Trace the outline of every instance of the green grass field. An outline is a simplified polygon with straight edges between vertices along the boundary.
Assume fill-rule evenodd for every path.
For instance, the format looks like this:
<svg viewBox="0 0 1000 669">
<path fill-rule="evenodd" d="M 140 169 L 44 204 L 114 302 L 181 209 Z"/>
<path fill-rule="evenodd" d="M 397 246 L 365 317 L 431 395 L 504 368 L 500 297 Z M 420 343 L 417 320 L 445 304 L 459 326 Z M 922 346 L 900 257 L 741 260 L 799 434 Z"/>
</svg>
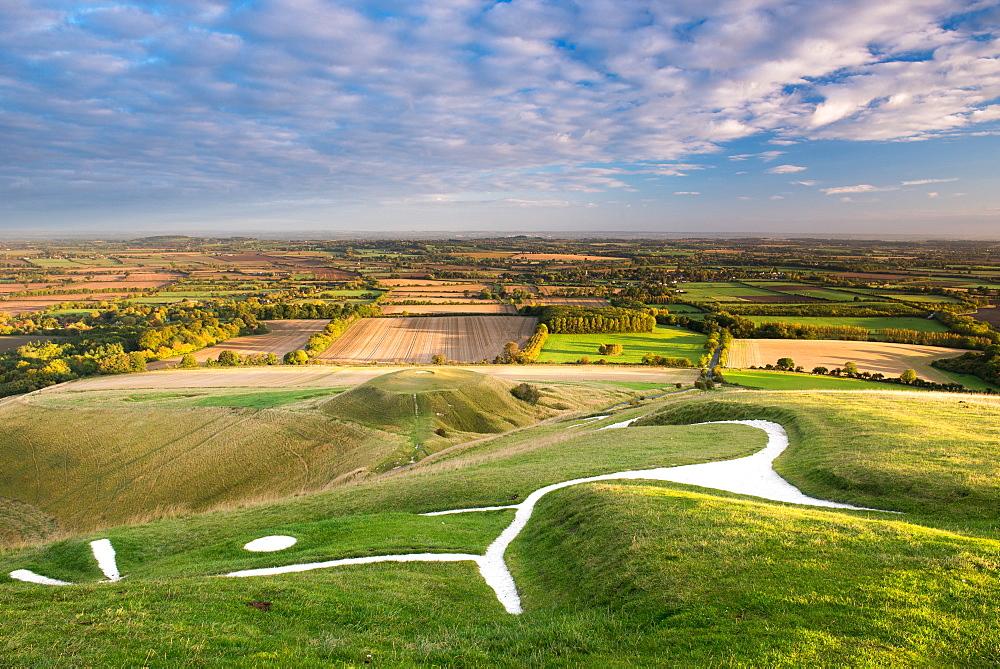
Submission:
<svg viewBox="0 0 1000 669">
<path fill-rule="evenodd" d="M 624 364 L 639 364 L 646 353 L 668 357 L 678 357 L 685 358 L 695 363 L 705 353 L 704 344 L 707 339 L 704 335 L 687 330 L 668 326 L 657 326 L 654 333 L 569 334 L 549 335 L 537 361 L 561 363 L 575 362 L 582 357 L 589 357 L 592 362 L 604 357 L 609 363 Z M 608 343 L 623 345 L 623 354 L 616 356 L 601 356 L 598 351 L 599 345 Z"/>
<path fill-rule="evenodd" d="M 0 554 L 0 575 L 23 568 L 83 585 L 61 588 L 13 582 L 0 576 L 0 652 L 12 666 L 480 666 L 992 666 L 1000 656 L 1000 486 L 996 474 L 1000 401 L 972 395 L 833 392 L 728 391 L 671 396 L 580 426 L 574 416 L 449 450 L 412 468 L 274 502 L 79 535 Z M 422 552 L 482 552 L 512 518 L 511 510 L 424 518 L 416 512 L 516 503 L 541 486 L 582 476 L 732 458 L 752 453 L 765 443 L 761 432 L 742 425 L 679 425 L 674 423 L 743 418 L 776 419 L 788 428 L 792 446 L 776 463 L 782 475 L 811 495 L 899 511 L 904 515 L 795 506 L 686 486 L 645 481 L 609 481 L 565 488 L 546 496 L 507 556 L 526 610 L 521 616 L 506 615 L 472 564 L 384 563 L 244 579 L 208 578 L 231 570 L 371 555 Z M 103 585 L 86 541 L 110 538 L 125 580 Z M 280 553 L 252 554 L 241 548 L 249 540 L 272 534 L 292 535 L 300 542 Z M 648 413 L 657 424 L 602 432 L 600 426 Z M 0 520 L 21 513 L 0 505 Z M 268 612 L 247 605 L 268 601 Z"/>
<path fill-rule="evenodd" d="M 886 391 L 895 389 L 891 385 L 858 379 L 854 379 L 785 372 L 759 371 L 754 370 L 746 371 L 735 371 L 723 370 L 723 375 L 726 381 L 748 387 L 770 390 L 870 390 Z M 909 388 L 898 386 L 895 388 L 910 390 Z"/>
<path fill-rule="evenodd" d="M 695 301 L 740 301 L 735 298 L 741 297 L 775 295 L 772 291 L 756 288 L 736 282 L 705 282 L 703 283 L 686 283 L 678 284 L 677 288 L 684 292 L 678 296 L 686 300 Z"/>
<path fill-rule="evenodd" d="M 936 320 L 918 317 L 854 317 L 850 316 L 832 317 L 781 316 L 746 316 L 757 324 L 768 322 L 783 322 L 822 326 L 847 326 L 864 328 L 873 331 L 891 328 L 915 330 L 921 332 L 947 332 L 948 328 Z"/>
</svg>

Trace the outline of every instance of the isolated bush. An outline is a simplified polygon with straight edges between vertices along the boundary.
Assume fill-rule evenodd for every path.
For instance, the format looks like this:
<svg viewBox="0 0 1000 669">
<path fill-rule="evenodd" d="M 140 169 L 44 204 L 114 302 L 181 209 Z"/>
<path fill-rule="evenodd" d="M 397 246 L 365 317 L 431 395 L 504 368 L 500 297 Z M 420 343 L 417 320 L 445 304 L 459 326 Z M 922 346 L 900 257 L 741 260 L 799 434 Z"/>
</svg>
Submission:
<svg viewBox="0 0 1000 669">
<path fill-rule="evenodd" d="M 286 353 L 283 360 L 284 364 L 293 365 L 306 365 L 309 359 L 308 354 L 303 350 L 297 350 Z"/>
<path fill-rule="evenodd" d="M 533 404 L 537 404 L 541 396 L 539 389 L 534 385 L 526 383 L 521 383 L 515 387 L 510 391 L 513 396 L 523 401 Z"/>
<path fill-rule="evenodd" d="M 614 356 L 615 355 L 621 355 L 623 351 L 623 346 L 620 344 L 601 344 L 598 348 L 598 352 L 602 355 Z"/>
</svg>

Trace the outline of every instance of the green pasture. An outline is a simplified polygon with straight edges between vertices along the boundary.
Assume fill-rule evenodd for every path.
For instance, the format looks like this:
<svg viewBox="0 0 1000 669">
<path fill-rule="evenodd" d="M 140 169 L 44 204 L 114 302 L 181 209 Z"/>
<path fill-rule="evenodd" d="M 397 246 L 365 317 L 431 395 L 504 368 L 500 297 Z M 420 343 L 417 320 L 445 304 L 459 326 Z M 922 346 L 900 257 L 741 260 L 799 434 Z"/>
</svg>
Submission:
<svg viewBox="0 0 1000 669">
<path fill-rule="evenodd" d="M 893 390 L 913 390 L 908 387 L 855 379 L 786 372 L 760 371 L 754 370 L 738 371 L 723 370 L 723 377 L 728 382 L 748 387 L 769 390 L 876 390 L 880 391 Z"/>
<path fill-rule="evenodd" d="M 624 364 L 640 364 L 645 353 L 651 353 L 665 357 L 681 357 L 696 363 L 705 352 L 704 343 L 708 340 L 705 335 L 670 326 L 657 326 L 653 333 L 564 334 L 550 335 L 537 359 L 538 362 L 552 362 L 559 363 L 576 362 L 582 357 L 589 357 L 592 362 L 604 357 L 609 363 Z M 616 356 L 601 356 L 597 350 L 601 344 L 622 344 L 623 354 Z"/>
<path fill-rule="evenodd" d="M 830 317 L 786 316 L 746 316 L 758 325 L 769 322 L 782 322 L 820 326 L 846 326 L 864 328 L 872 332 L 885 329 L 905 329 L 923 332 L 947 332 L 948 328 L 935 319 L 907 316 L 893 317 L 889 316 L 881 317 L 842 316 Z"/>
<path fill-rule="evenodd" d="M 943 393 L 726 391 L 672 396 L 581 426 L 578 415 L 457 448 L 405 471 L 354 479 L 321 492 L 200 514 L 182 510 L 155 522 L 117 527 L 8 551 L 0 555 L 0 575 L 22 568 L 82 585 L 56 588 L 0 579 L 0 651 L 11 666 L 601 666 L 990 666 L 995 664 L 1000 627 L 1000 488 L 995 475 L 1000 408 L 995 400 Z M 785 478 L 809 494 L 904 514 L 796 506 L 695 487 L 643 480 L 614 480 L 569 487 L 547 494 L 506 556 L 525 608 L 520 616 L 506 614 L 472 563 L 382 563 L 242 579 L 210 578 L 234 570 L 384 554 L 482 552 L 514 515 L 506 510 L 425 518 L 419 512 L 517 503 L 541 486 L 583 476 L 733 458 L 752 453 L 765 444 L 762 432 L 743 425 L 685 425 L 677 423 L 750 418 L 777 420 L 787 427 L 792 445 L 775 465 Z M 125 580 L 105 584 L 86 544 L 97 537 L 111 539 Z M 293 535 L 299 543 L 278 553 L 248 553 L 244 543 L 273 534 Z M 44 518 L 23 507 L 0 506 L 0 522 L 18 519 L 44 530 Z M 648 414 L 647 423 L 607 433 L 600 426 Z M 251 450 L 242 459 L 251 466 L 259 453 Z"/>
<path fill-rule="evenodd" d="M 739 301 L 734 298 L 756 296 L 775 295 L 770 291 L 756 288 L 736 282 L 697 282 L 678 284 L 677 289 L 684 291 L 680 296 L 684 299 L 697 302 L 702 301 Z"/>
<path fill-rule="evenodd" d="M 702 314 L 703 310 L 697 306 L 685 304 L 650 304 L 649 306 L 653 308 L 665 309 L 670 313 L 679 313 L 690 314 L 695 313 Z"/>
</svg>

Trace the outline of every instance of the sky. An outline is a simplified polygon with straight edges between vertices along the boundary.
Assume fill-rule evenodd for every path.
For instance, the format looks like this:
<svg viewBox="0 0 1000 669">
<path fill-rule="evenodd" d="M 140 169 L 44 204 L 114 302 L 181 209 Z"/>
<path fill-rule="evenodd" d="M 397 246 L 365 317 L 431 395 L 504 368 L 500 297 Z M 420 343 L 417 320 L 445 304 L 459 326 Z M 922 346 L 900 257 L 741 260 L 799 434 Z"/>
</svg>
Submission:
<svg viewBox="0 0 1000 669">
<path fill-rule="evenodd" d="M 511 233 L 641 232 L 838 234 L 1000 238 L 1000 0 L 367 0 L 134 1 L 0 0 L 0 235 L 248 234 L 451 231 Z"/>
</svg>

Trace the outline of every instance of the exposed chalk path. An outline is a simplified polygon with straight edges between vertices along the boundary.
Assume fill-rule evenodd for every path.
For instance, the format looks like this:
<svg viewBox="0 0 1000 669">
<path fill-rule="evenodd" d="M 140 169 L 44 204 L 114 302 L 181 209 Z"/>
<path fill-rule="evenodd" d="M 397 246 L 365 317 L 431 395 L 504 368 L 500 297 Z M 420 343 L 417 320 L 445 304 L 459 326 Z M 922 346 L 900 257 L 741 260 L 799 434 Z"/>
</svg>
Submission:
<svg viewBox="0 0 1000 669">
<path fill-rule="evenodd" d="M 505 551 L 527 524 L 538 501 L 546 494 L 569 486 L 602 481 L 629 479 L 657 480 L 699 486 L 787 503 L 857 510 L 876 510 L 809 497 L 783 479 L 773 469 L 773 462 L 788 446 L 788 435 L 780 424 L 762 420 L 716 421 L 698 424 L 740 424 L 763 430 L 769 437 L 764 449 L 746 457 L 723 461 L 680 466 L 626 471 L 575 479 L 549 485 L 534 491 L 522 502 L 515 505 L 446 510 L 421 514 L 427 516 L 515 509 L 514 519 L 487 548 L 484 555 L 456 553 L 428 553 L 370 556 L 238 571 L 220 575 L 224 577 L 253 577 L 301 572 L 350 565 L 390 562 L 447 562 L 470 561 L 475 563 L 484 579 L 508 613 L 519 614 L 524 612 L 514 579 L 505 562 Z M 90 543 L 94 554 L 108 581 L 116 581 L 120 579 L 110 541 L 104 539 Z M 42 576 L 28 570 L 18 570 L 10 573 L 12 578 L 47 585 L 68 585 L 72 584 Z M 633 419 L 606 426 L 600 429 L 625 428 L 637 419 Z M 292 539 L 292 537 L 266 537 L 246 544 L 247 550 L 255 550 L 256 544 L 264 539 Z M 281 550 L 279 542 L 265 550 Z"/>
</svg>

